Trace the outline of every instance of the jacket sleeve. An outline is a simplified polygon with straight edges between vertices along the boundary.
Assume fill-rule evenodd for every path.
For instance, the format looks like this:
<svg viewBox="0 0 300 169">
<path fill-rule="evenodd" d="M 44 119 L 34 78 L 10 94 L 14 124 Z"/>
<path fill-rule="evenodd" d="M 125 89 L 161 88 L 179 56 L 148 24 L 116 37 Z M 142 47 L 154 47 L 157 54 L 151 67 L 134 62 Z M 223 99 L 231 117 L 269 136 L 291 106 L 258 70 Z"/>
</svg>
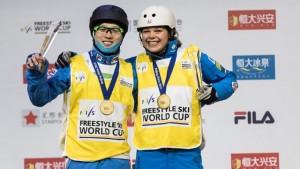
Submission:
<svg viewBox="0 0 300 169">
<path fill-rule="evenodd" d="M 36 106 L 41 107 L 55 99 L 58 95 L 63 93 L 70 88 L 70 66 L 64 67 L 66 68 L 61 68 L 57 69 L 57 70 L 53 76 L 48 79 L 47 74 L 47 72 L 49 64 L 47 61 L 46 63 L 44 72 L 40 72 L 36 70 L 26 70 L 27 88 L 27 90 L 31 103 Z"/>
<path fill-rule="evenodd" d="M 216 61 L 209 57 L 205 54 L 201 52 L 200 57 L 200 63 L 202 71 L 202 75 L 203 81 L 207 84 L 212 85 L 215 89 L 217 93 L 218 102 L 226 99 L 230 97 L 238 87 L 236 79 L 236 75 L 233 72 L 226 69 L 220 64 Z"/>
</svg>

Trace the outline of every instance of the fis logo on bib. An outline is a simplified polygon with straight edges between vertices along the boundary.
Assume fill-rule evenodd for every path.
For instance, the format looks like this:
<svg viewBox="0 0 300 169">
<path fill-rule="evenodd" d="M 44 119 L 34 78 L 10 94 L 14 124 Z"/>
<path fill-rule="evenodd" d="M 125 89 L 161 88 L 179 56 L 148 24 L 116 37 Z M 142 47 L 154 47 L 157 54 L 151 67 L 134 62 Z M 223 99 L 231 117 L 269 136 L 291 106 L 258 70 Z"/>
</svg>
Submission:
<svg viewBox="0 0 300 169">
<path fill-rule="evenodd" d="M 141 62 L 143 63 L 139 63 L 137 66 L 137 72 L 140 73 L 146 71 L 148 67 L 147 62 Z"/>
<path fill-rule="evenodd" d="M 85 72 L 75 72 L 75 81 L 78 82 L 85 82 L 86 80 L 86 76 Z"/>
</svg>

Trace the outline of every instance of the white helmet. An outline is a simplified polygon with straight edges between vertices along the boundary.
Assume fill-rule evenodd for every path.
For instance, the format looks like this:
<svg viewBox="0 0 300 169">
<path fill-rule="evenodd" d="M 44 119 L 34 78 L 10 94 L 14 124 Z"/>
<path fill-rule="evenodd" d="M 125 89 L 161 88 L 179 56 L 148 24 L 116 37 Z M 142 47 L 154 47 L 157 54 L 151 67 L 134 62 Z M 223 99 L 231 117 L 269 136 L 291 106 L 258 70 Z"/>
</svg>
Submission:
<svg viewBox="0 0 300 169">
<path fill-rule="evenodd" d="M 137 27 L 138 31 L 140 28 L 156 26 L 168 26 L 172 29 L 176 28 L 176 22 L 174 14 L 167 8 L 163 6 L 159 5 L 154 5 L 156 6 L 151 6 L 145 9 L 140 15 L 139 19 L 138 20 Z"/>
</svg>

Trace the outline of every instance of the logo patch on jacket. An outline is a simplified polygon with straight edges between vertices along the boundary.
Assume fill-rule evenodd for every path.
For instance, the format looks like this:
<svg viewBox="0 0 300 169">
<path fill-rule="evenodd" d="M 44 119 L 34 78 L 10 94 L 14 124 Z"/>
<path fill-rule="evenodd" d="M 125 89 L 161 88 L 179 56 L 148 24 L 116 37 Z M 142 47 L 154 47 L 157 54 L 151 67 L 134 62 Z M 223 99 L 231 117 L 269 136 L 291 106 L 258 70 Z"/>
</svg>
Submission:
<svg viewBox="0 0 300 169">
<path fill-rule="evenodd" d="M 182 69 L 191 69 L 192 67 L 191 61 L 188 59 L 183 59 L 181 65 Z"/>
<path fill-rule="evenodd" d="M 226 73 L 226 70 L 220 63 L 216 62 L 216 67 L 221 71 L 224 73 Z"/>
<path fill-rule="evenodd" d="M 147 63 L 148 62 L 141 62 L 143 63 L 139 63 L 137 67 L 137 72 L 140 73 L 146 71 L 148 66 Z"/>
<path fill-rule="evenodd" d="M 86 73 L 84 72 L 75 72 L 75 82 L 85 82 L 86 80 Z"/>
<path fill-rule="evenodd" d="M 226 73 L 226 70 L 222 65 L 211 58 L 209 56 L 209 60 L 214 64 L 215 64 L 218 69 L 224 73 Z"/>
<path fill-rule="evenodd" d="M 120 78 L 120 83 L 123 87 L 124 86 L 131 88 L 133 87 L 132 79 L 131 78 L 121 77 Z"/>
</svg>

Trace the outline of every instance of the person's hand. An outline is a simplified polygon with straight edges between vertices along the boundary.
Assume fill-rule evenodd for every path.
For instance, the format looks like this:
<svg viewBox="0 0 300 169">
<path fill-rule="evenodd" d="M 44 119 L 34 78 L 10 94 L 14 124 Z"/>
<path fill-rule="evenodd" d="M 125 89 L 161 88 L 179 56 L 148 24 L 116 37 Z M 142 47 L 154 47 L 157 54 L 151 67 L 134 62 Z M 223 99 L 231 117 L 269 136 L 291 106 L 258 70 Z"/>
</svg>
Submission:
<svg viewBox="0 0 300 169">
<path fill-rule="evenodd" d="M 42 57 L 39 53 L 35 53 L 33 54 L 32 54 L 28 56 L 26 65 L 27 69 L 35 69 L 40 71 L 43 72 L 43 67 L 46 61 L 46 58 Z"/>
<path fill-rule="evenodd" d="M 55 63 L 55 67 L 58 68 L 63 68 L 69 66 L 71 62 L 70 58 L 78 54 L 74 53 L 76 52 L 69 51 L 65 51 L 61 53 L 58 57 Z"/>
<path fill-rule="evenodd" d="M 198 92 L 198 100 L 203 103 L 207 105 L 211 104 L 217 101 L 217 97 L 216 90 L 210 85 L 204 85 L 204 86 L 200 88 L 197 92 Z"/>
</svg>

